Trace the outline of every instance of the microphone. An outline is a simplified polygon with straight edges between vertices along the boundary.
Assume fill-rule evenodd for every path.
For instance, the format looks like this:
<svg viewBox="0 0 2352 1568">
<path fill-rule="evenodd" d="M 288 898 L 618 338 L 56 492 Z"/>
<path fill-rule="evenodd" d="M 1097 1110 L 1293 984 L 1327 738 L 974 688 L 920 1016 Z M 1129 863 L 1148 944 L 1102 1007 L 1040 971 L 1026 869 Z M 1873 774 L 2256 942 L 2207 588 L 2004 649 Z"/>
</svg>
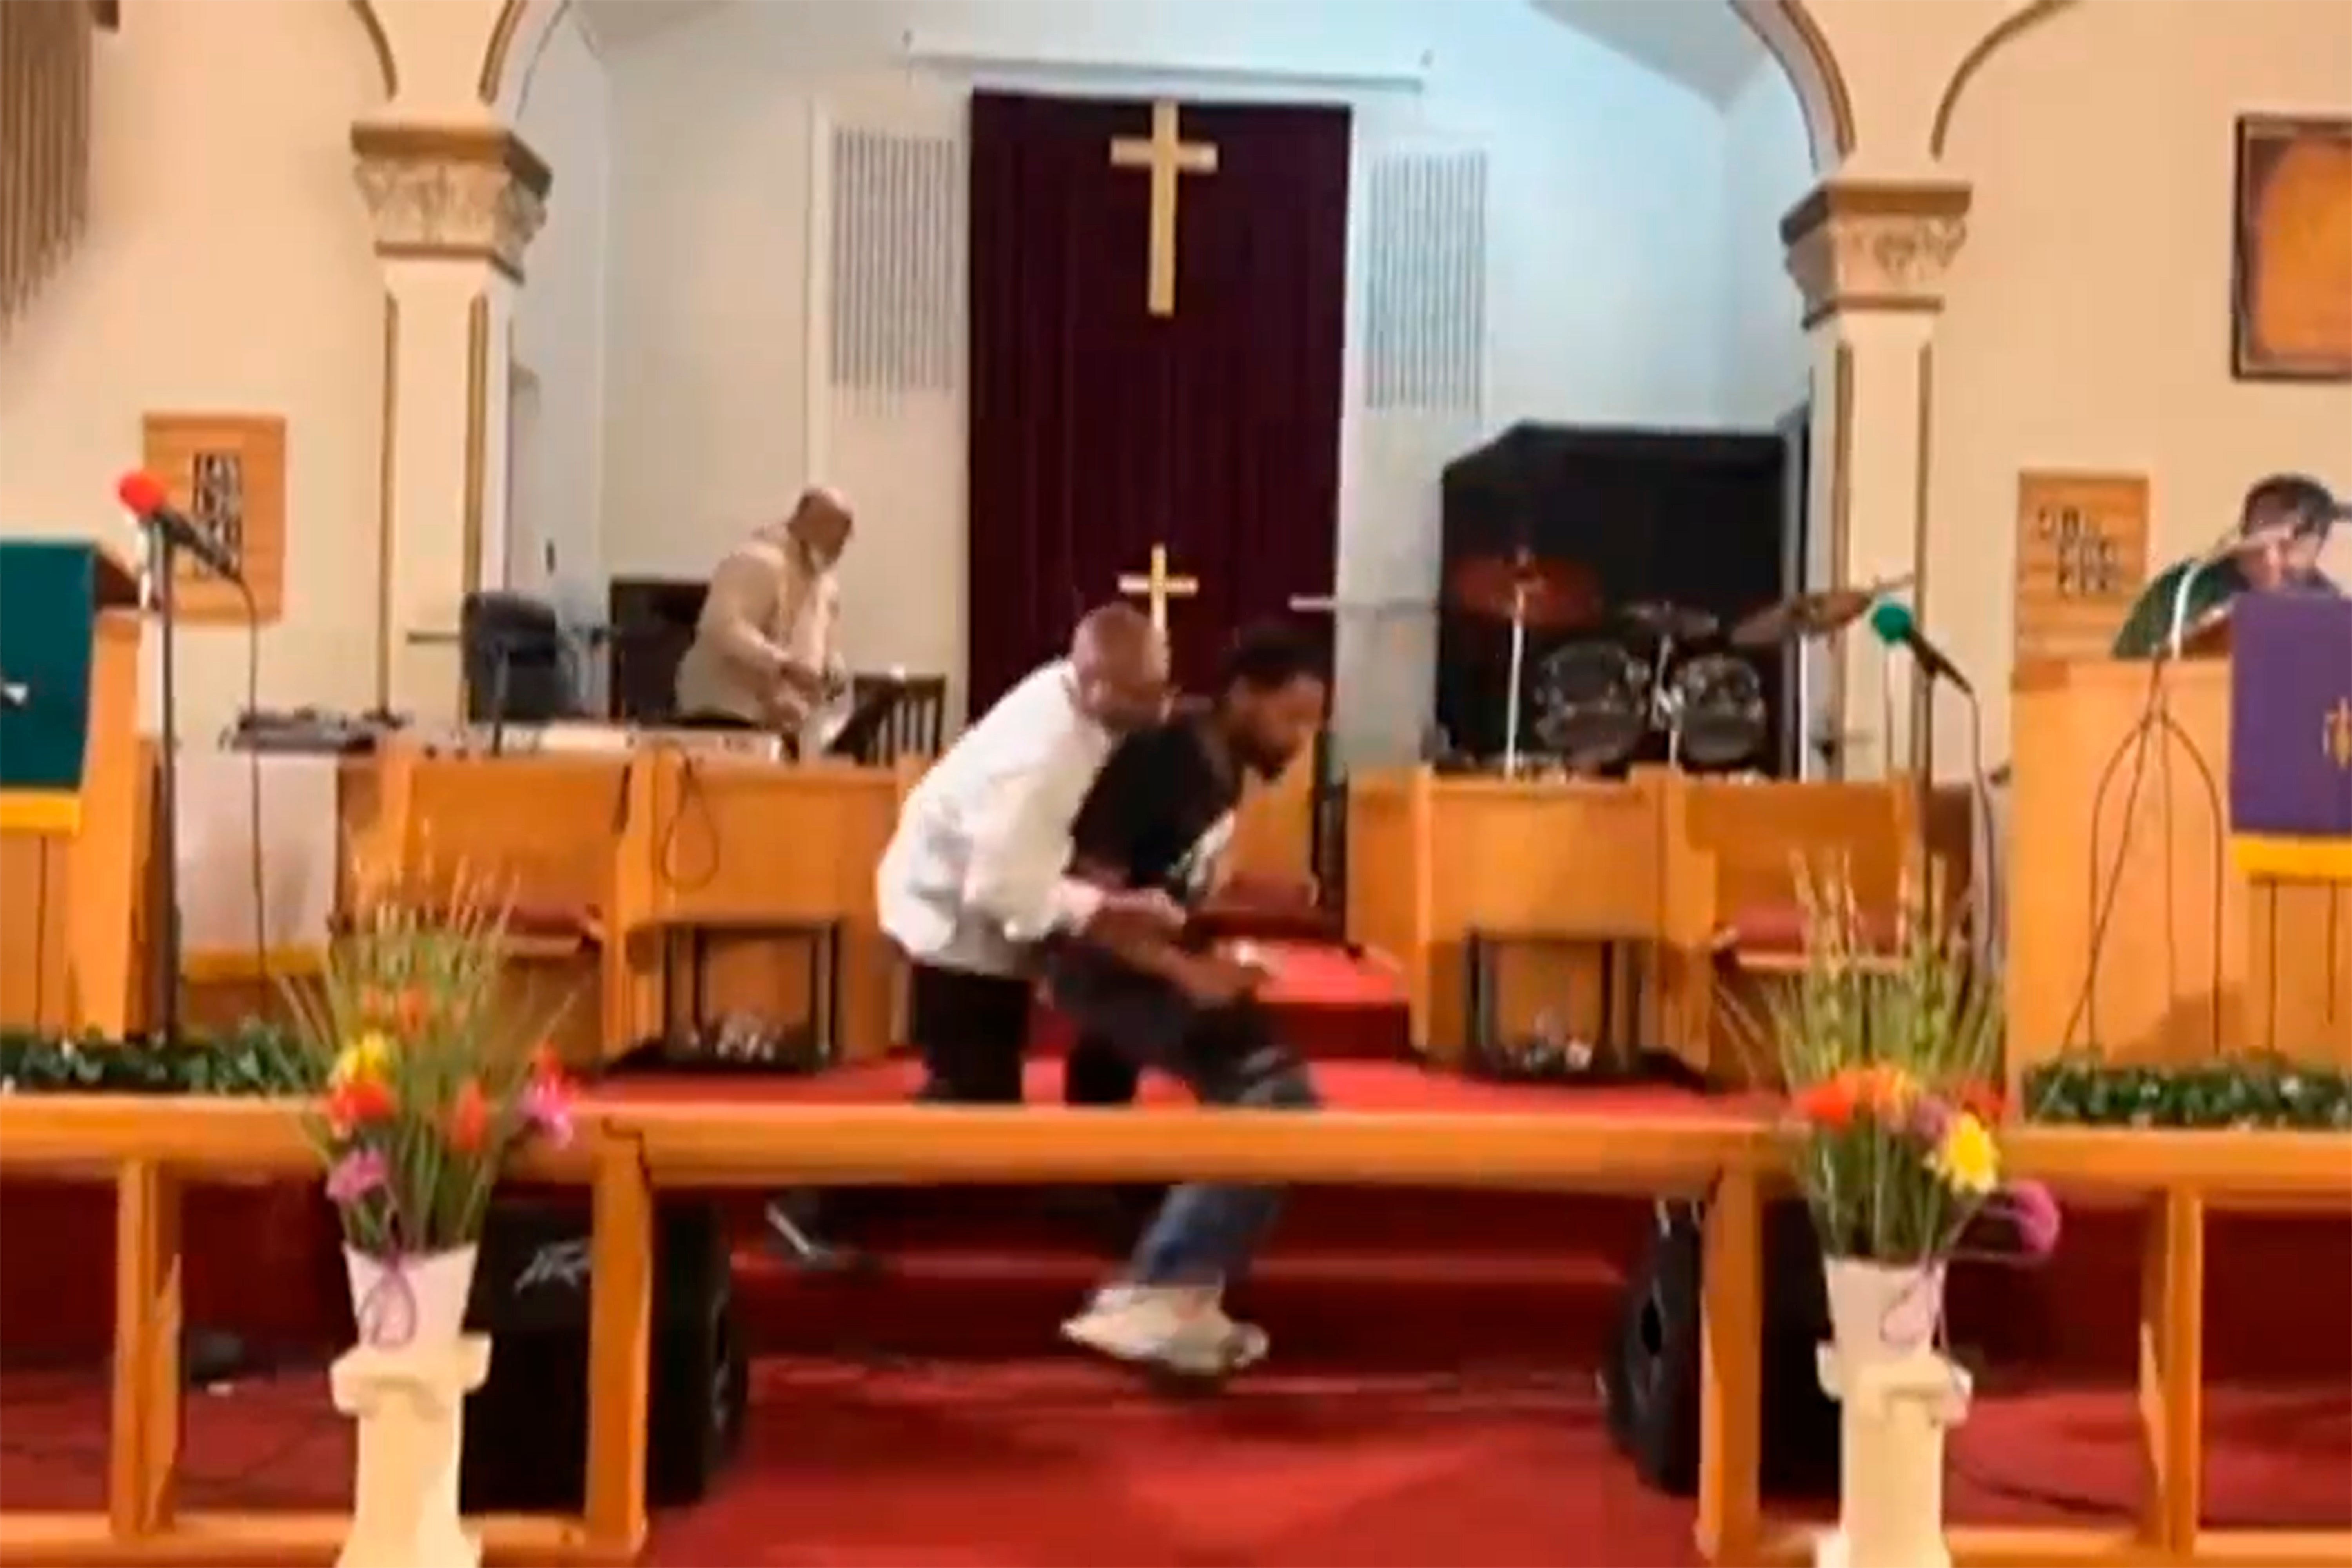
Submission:
<svg viewBox="0 0 2352 1568">
<path fill-rule="evenodd" d="M 1872 608 L 1868 619 L 1872 632 L 1884 645 L 1905 647 L 1931 679 L 1942 679 L 1970 698 L 1974 696 L 1972 686 L 1951 659 L 1919 631 L 1910 608 L 1894 600 L 1882 600 Z"/>
<path fill-rule="evenodd" d="M 213 535 L 171 506 L 165 486 L 149 472 L 134 471 L 125 475 L 117 485 L 117 497 L 142 528 L 158 530 L 173 547 L 185 551 L 217 576 L 241 584 L 243 580 L 238 565 Z"/>
</svg>

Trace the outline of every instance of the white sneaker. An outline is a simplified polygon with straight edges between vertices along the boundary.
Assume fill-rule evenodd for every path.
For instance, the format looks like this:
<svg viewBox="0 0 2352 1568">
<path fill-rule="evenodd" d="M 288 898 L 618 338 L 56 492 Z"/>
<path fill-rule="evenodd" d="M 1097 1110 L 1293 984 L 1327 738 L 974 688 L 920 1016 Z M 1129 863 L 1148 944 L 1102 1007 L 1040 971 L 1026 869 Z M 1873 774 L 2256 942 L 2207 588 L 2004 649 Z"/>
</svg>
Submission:
<svg viewBox="0 0 2352 1568">
<path fill-rule="evenodd" d="M 1223 1312 L 1216 1288 L 1119 1285 L 1099 1290 L 1082 1312 L 1062 1324 L 1064 1338 L 1124 1363 L 1153 1364 L 1192 1377 L 1222 1377 L 1253 1365 L 1265 1357 L 1268 1337 L 1256 1326 L 1236 1322 Z"/>
</svg>

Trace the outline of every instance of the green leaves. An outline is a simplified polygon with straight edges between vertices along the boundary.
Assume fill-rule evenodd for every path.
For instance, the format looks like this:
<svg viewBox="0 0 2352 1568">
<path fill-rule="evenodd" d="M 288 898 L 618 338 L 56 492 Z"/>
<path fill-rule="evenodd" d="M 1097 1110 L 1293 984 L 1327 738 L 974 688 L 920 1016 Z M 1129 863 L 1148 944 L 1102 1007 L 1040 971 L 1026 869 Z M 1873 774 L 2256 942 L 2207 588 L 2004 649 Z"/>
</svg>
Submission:
<svg viewBox="0 0 2352 1568">
<path fill-rule="evenodd" d="M 2115 1065 L 2090 1052 L 2048 1060 L 2030 1072 L 2025 1084 L 2025 1103 L 2029 1119 L 2037 1122 L 2099 1126 L 2352 1131 L 2352 1072 L 2271 1055 L 2240 1057 L 2186 1068 Z"/>
<path fill-rule="evenodd" d="M 140 1093 L 236 1096 L 306 1095 L 319 1090 L 324 1075 L 310 1071 L 307 1058 L 286 1031 L 251 1021 L 225 1037 L 195 1037 L 169 1047 L 143 1041 L 114 1042 L 94 1037 L 74 1038 L 24 1032 L 0 1033 L 0 1087 L 10 1092 Z"/>
</svg>

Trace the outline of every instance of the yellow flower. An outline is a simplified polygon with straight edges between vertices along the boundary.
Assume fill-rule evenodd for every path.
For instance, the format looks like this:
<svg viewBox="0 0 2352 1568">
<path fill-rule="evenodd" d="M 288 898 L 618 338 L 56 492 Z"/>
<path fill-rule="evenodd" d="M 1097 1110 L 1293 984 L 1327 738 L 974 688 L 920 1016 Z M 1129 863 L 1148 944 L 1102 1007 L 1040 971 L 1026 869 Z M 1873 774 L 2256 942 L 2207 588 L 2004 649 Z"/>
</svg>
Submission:
<svg viewBox="0 0 2352 1568">
<path fill-rule="evenodd" d="M 381 1031 L 372 1029 L 359 1036 L 348 1044 L 338 1057 L 332 1070 L 332 1082 L 338 1086 L 356 1082 L 380 1081 L 384 1075 L 392 1052 L 391 1043 Z"/>
<path fill-rule="evenodd" d="M 1963 1112 L 1952 1118 L 1929 1162 L 1931 1167 L 1954 1191 L 1978 1196 L 1988 1194 L 1997 1186 L 2000 1177 L 2000 1158 L 1995 1140 L 1987 1126 L 1974 1114 Z"/>
</svg>

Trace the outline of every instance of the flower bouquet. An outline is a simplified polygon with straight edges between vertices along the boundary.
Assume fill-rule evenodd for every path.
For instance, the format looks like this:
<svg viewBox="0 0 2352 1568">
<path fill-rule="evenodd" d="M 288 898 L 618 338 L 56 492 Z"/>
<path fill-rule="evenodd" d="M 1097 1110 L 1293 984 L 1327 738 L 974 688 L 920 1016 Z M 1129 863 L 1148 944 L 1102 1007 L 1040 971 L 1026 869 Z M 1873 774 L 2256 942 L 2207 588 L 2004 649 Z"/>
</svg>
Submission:
<svg viewBox="0 0 2352 1568">
<path fill-rule="evenodd" d="M 387 1349 L 455 1342 L 459 1335 L 489 1196 L 510 1153 L 532 1136 L 564 1142 L 570 1137 L 572 1089 L 539 1029 L 517 1033 L 497 1005 L 505 931 L 505 914 L 467 892 L 430 914 L 390 900 L 372 907 L 333 947 L 322 981 L 287 991 L 295 1017 L 296 1080 L 319 1097 L 306 1128 L 327 1172 L 326 1189 L 340 1215 L 361 1344 Z"/>
<path fill-rule="evenodd" d="M 1801 865 L 1798 888 L 1805 916 L 1805 966 L 1793 982 L 1767 994 L 1764 1032 L 1777 1058 L 1795 1120 L 1795 1174 L 1824 1250 L 1832 1331 L 1839 1353 L 1850 1363 L 1897 1359 L 1933 1344 L 1940 1333 L 1946 1268 L 1971 1226 L 1987 1217 L 2007 1218 L 2025 1257 L 2045 1257 L 2057 1242 L 2059 1210 L 2044 1186 L 2004 1180 L 2000 1150 L 2001 1016 L 1996 982 L 1975 966 L 1963 929 L 1942 911 L 1942 900 L 1905 889 L 1893 946 L 1874 948 L 1845 874 L 1820 877 Z"/>
</svg>

